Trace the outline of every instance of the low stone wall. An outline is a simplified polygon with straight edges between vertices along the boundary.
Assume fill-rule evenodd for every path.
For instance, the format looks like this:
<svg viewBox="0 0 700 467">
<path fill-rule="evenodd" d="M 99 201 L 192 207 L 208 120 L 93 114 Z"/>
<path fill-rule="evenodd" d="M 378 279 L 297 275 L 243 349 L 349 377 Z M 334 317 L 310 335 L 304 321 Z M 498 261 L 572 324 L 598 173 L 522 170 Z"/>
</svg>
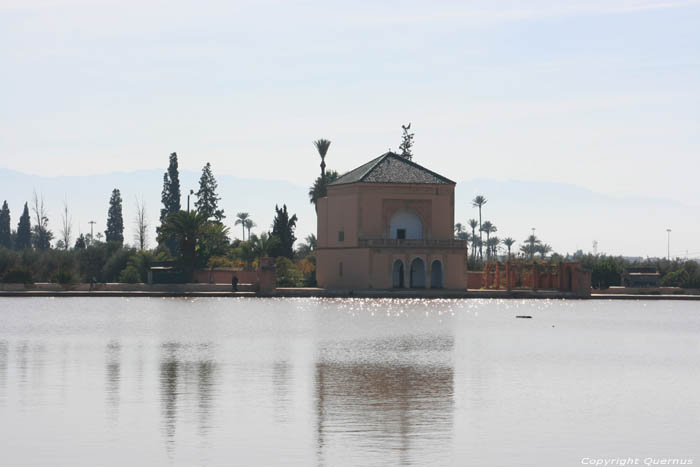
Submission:
<svg viewBox="0 0 700 467">
<path fill-rule="evenodd" d="M 467 282 L 466 287 L 470 290 L 477 290 L 483 288 L 484 284 L 483 277 L 483 271 L 467 271 Z"/>
<path fill-rule="evenodd" d="M 83 283 L 63 285 L 54 283 L 14 284 L 4 284 L 0 283 L 0 291 L 15 292 L 27 291 L 50 292 L 77 291 L 76 292 L 100 291 L 109 292 L 170 292 L 174 293 L 195 292 L 231 292 L 231 284 L 213 284 L 199 283 L 177 284 L 155 284 L 151 285 L 143 283 L 130 284 L 126 283 L 101 283 L 95 284 L 91 290 L 89 283 Z M 253 292 L 256 287 L 252 284 L 247 284 L 239 283 L 238 290 L 244 292 L 248 291 Z"/>
<path fill-rule="evenodd" d="M 700 289 L 686 289 L 675 287 L 659 287 L 639 288 L 617 287 L 611 287 L 606 289 L 597 289 L 593 290 L 592 294 L 617 295 L 666 295 L 700 295 Z"/>
</svg>

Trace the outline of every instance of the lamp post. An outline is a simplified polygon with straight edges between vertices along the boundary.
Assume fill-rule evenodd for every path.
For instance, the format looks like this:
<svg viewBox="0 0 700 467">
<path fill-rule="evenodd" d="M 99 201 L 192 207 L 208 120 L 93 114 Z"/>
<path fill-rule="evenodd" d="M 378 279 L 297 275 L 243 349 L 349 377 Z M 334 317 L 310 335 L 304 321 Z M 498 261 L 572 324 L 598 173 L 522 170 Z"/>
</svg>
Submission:
<svg viewBox="0 0 700 467">
<path fill-rule="evenodd" d="M 94 237 L 93 236 L 93 226 L 97 223 L 93 220 L 92 220 L 88 222 L 91 226 L 90 240 L 90 244 L 94 243 L 93 242 Z"/>
<path fill-rule="evenodd" d="M 189 214 L 190 210 L 190 195 L 194 194 L 194 191 L 191 189 L 190 188 L 187 198 L 187 211 Z"/>
<path fill-rule="evenodd" d="M 667 258 L 670 262 L 670 234 L 672 230 L 670 229 L 666 229 L 667 233 Z"/>
</svg>

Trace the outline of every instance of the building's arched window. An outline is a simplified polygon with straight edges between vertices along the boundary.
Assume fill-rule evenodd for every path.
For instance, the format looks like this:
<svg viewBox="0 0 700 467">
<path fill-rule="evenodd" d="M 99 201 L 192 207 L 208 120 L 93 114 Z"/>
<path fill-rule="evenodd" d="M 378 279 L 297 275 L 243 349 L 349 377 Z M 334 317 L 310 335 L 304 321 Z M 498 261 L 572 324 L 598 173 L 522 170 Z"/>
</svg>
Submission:
<svg viewBox="0 0 700 467">
<path fill-rule="evenodd" d="M 392 270 L 392 288 L 405 288 L 404 284 L 405 270 L 403 261 L 399 259 L 394 262 Z"/>
<path fill-rule="evenodd" d="M 443 266 L 441 260 L 434 260 L 431 264 L 430 280 L 430 284 L 431 288 L 443 288 Z"/>
<path fill-rule="evenodd" d="M 400 210 L 393 215 L 390 222 L 390 239 L 422 239 L 422 234 L 423 232 L 421 220 L 415 212 L 404 210 Z"/>
<path fill-rule="evenodd" d="M 426 278 L 425 265 L 424 261 L 420 258 L 416 258 L 412 260 L 410 270 L 410 288 L 426 288 Z"/>
</svg>

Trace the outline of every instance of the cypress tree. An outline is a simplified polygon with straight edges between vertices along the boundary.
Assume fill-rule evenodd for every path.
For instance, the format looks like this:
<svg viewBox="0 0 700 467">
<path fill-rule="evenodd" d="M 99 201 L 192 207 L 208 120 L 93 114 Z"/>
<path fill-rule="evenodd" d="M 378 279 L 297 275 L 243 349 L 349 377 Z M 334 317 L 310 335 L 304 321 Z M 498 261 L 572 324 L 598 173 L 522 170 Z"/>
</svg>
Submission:
<svg viewBox="0 0 700 467">
<path fill-rule="evenodd" d="M 7 201 L 4 201 L 2 208 L 0 211 L 0 246 L 10 249 L 12 243 L 10 222 L 11 222 L 10 216 L 10 212 L 9 207 Z"/>
<path fill-rule="evenodd" d="M 179 212 L 181 210 L 180 199 L 180 187 L 177 155 L 174 151 L 170 156 L 168 169 L 165 173 L 163 179 L 163 187 L 161 199 L 163 206 L 160 212 L 160 219 L 161 225 L 157 229 L 159 235 L 163 224 L 169 215 Z M 177 239 L 173 237 L 171 238 L 165 238 L 164 242 L 172 255 L 177 256 L 179 251 L 179 247 Z"/>
<path fill-rule="evenodd" d="M 199 189 L 196 194 L 197 198 L 195 205 L 198 211 L 206 215 L 207 219 L 213 218 L 216 222 L 220 223 L 225 216 L 222 210 L 218 209 L 218 202 L 221 198 L 217 196 L 216 192 L 218 185 L 213 175 L 210 164 L 208 161 L 202 170 L 202 173 L 199 183 Z"/>
<path fill-rule="evenodd" d="M 296 239 L 294 232 L 296 226 L 297 218 L 295 214 L 290 218 L 285 204 L 282 209 L 275 205 L 276 215 L 273 221 L 272 237 L 277 237 L 278 241 L 271 251 L 271 256 L 276 257 L 283 256 L 292 259 L 294 254 L 293 245 Z"/>
<path fill-rule="evenodd" d="M 181 210 L 180 197 L 181 199 L 179 176 L 177 155 L 174 151 L 170 156 L 168 169 L 164 176 L 162 196 L 162 200 L 163 206 L 160 217 L 161 223 L 171 214 Z"/>
<path fill-rule="evenodd" d="M 16 250 L 23 250 L 31 247 L 32 240 L 31 225 L 29 211 L 27 202 L 25 203 L 23 212 L 19 220 L 17 230 L 17 235 L 15 245 Z"/>
<path fill-rule="evenodd" d="M 122 210 L 122 199 L 119 190 L 115 188 L 112 193 L 109 204 L 107 223 L 107 229 L 105 232 L 105 238 L 106 242 L 117 242 L 122 245 L 124 239 L 123 232 L 124 228 Z"/>
</svg>

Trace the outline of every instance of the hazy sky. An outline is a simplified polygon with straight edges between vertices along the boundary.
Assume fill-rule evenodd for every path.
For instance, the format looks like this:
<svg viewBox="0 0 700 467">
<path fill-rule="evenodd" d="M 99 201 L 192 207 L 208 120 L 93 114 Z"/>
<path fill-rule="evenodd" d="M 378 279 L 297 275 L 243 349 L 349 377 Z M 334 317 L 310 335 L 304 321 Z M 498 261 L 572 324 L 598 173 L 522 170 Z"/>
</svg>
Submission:
<svg viewBox="0 0 700 467">
<path fill-rule="evenodd" d="M 459 181 L 478 177 L 553 181 L 578 184 L 603 193 L 645 195 L 695 202 L 700 196 L 698 177 L 700 146 L 700 0 L 479 1 L 432 2 L 194 1 L 0 0 L 0 166 L 37 174 L 84 174 L 166 167 L 169 152 L 178 151 L 183 167 L 198 170 L 209 160 L 217 173 L 288 180 L 306 186 L 319 169 L 311 141 L 323 136 L 333 141 L 328 158 L 329 167 L 344 171 L 400 144 L 400 124 L 413 121 L 416 161 Z"/>
</svg>

